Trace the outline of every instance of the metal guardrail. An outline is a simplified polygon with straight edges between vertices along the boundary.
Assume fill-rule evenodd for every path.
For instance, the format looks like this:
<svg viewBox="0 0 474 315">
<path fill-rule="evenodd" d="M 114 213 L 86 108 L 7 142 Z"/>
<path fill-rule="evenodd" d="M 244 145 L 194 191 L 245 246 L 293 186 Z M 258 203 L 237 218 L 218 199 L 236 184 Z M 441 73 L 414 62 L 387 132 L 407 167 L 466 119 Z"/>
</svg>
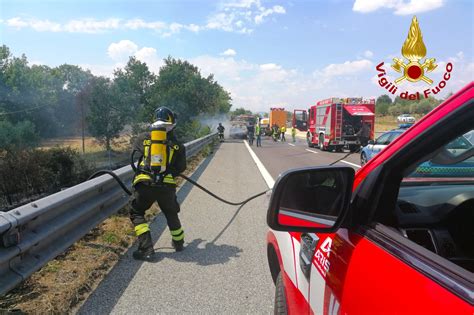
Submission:
<svg viewBox="0 0 474 315">
<path fill-rule="evenodd" d="M 63 252 L 105 219 L 125 206 L 129 198 L 111 176 L 103 175 L 41 199 L 6 212 L 0 212 L 0 295 L 3 295 L 13 288 L 47 263 Z M 185 144 L 187 159 L 199 153 L 203 148 L 217 138 L 217 133 L 213 133 Z M 114 171 L 130 188 L 133 172 L 131 166 L 126 166 Z"/>
</svg>

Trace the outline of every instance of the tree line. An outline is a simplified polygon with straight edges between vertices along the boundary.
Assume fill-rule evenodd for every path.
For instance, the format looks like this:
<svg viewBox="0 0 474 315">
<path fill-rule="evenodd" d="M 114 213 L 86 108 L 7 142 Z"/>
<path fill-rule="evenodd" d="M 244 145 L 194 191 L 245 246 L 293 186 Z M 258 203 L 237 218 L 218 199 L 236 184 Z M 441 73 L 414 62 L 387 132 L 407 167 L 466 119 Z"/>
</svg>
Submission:
<svg viewBox="0 0 474 315">
<path fill-rule="evenodd" d="M 114 140 L 125 132 L 132 136 L 147 129 L 148 124 L 152 122 L 155 109 L 160 106 L 167 106 L 177 113 L 178 121 L 176 133 L 184 143 L 210 132 L 209 127 L 203 126 L 198 120 L 218 114 L 227 114 L 231 107 L 231 96 L 216 81 L 212 75 L 203 76 L 197 67 L 186 61 L 168 57 L 157 74 L 152 73 L 145 63 L 131 57 L 123 69 L 116 69 L 111 78 L 97 76 L 77 66 L 65 64 L 57 67 L 30 64 L 26 56 L 14 57 L 7 46 L 3 45 L 0 50 L 0 210 L 5 210 L 84 181 L 96 169 L 96 155 L 87 156 L 69 148 L 54 148 L 47 150 L 37 148 L 41 140 L 83 135 L 92 136 L 101 142 L 108 151 L 109 163 Z"/>
<path fill-rule="evenodd" d="M 380 96 L 376 100 L 376 105 L 375 107 L 377 115 L 384 116 L 388 115 L 395 116 L 402 114 L 410 114 L 425 115 L 441 103 L 444 99 L 437 99 L 433 97 L 430 97 L 419 100 L 409 100 L 403 99 L 397 96 L 393 101 L 389 96 L 385 94 Z M 450 97 L 452 94 L 451 92 L 445 99 Z"/>
<path fill-rule="evenodd" d="M 154 110 L 160 106 L 167 106 L 177 113 L 179 118 L 177 133 L 189 140 L 203 132 L 201 127 L 194 119 L 200 115 L 210 115 L 228 113 L 231 107 L 231 95 L 219 85 L 212 75 L 203 76 L 197 67 L 188 62 L 170 57 L 166 58 L 158 74 L 152 73 L 146 64 L 131 56 L 124 69 L 115 70 L 112 78 L 96 76 L 89 71 L 74 65 L 65 64 L 57 67 L 50 67 L 43 65 L 30 65 L 25 55 L 18 57 L 12 56 L 9 48 L 3 44 L 0 48 L 0 151 L 9 151 L 35 146 L 41 139 L 79 135 L 85 133 L 99 139 L 109 151 L 112 141 L 128 126 L 135 134 L 143 129 L 145 124 L 151 122 Z"/>
</svg>

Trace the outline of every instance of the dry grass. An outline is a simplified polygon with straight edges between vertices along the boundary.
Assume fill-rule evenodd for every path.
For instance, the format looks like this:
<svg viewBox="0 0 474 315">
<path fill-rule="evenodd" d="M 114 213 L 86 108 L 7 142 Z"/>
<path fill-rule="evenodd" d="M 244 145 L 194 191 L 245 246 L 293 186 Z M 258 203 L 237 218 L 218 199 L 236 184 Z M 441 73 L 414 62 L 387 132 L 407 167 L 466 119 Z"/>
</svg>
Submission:
<svg viewBox="0 0 474 315">
<path fill-rule="evenodd" d="M 51 139 L 45 140 L 40 143 L 39 148 L 43 149 L 47 149 L 55 147 L 69 147 L 78 151 L 78 152 L 82 152 L 82 137 L 67 137 L 65 138 L 61 138 Z M 92 137 L 86 137 L 84 142 L 85 144 L 85 153 L 89 153 L 104 152 L 106 147 L 98 141 Z M 114 140 L 112 144 L 112 149 L 116 151 L 122 151 L 130 148 L 130 136 L 124 135 Z"/>
<path fill-rule="evenodd" d="M 133 243 L 135 239 L 133 228 L 128 217 L 127 209 L 123 209 L 120 213 L 109 218 L 72 246 L 66 252 L 50 262 L 15 289 L 0 300 L 0 314 L 14 312 L 20 314 L 57 314 L 71 313 L 73 309 L 78 307 L 107 274 L 110 270 Z M 186 175 L 190 175 L 211 150 L 207 149 L 202 153 L 189 161 Z M 159 208 L 154 204 L 146 213 L 146 218 L 151 221 L 159 212 Z M 177 179 L 178 185 L 182 185 L 182 178 Z"/>
<path fill-rule="evenodd" d="M 388 131 L 397 128 L 399 124 L 397 121 L 397 117 L 391 116 L 383 116 L 381 117 L 376 117 L 375 122 L 375 131 L 376 133 Z"/>
</svg>

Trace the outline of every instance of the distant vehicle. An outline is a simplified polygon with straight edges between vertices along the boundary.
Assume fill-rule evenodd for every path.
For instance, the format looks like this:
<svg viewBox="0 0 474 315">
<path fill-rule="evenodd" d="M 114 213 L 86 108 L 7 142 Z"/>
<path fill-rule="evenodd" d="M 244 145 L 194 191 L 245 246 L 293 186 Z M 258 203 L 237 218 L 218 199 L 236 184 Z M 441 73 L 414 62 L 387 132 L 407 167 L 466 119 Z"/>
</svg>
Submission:
<svg viewBox="0 0 474 315">
<path fill-rule="evenodd" d="M 374 139 L 375 111 L 375 99 L 349 98 L 330 98 L 318 102 L 308 110 L 308 120 L 307 125 L 308 129 L 307 136 L 307 142 L 309 147 L 317 146 L 324 151 L 330 151 L 335 150 L 339 152 L 346 148 L 353 152 L 357 151 L 361 145 L 361 137 L 357 134 L 365 123 L 368 127 L 368 140 Z M 304 117 L 305 110 L 295 110 L 294 115 L 300 114 Z"/>
<path fill-rule="evenodd" d="M 397 117 L 397 121 L 400 123 L 415 123 L 416 118 L 408 114 L 403 114 Z"/>
<path fill-rule="evenodd" d="M 287 113 L 284 108 L 271 108 L 270 111 L 269 119 L 269 123 L 270 127 L 274 125 L 275 124 L 279 127 L 286 126 L 287 117 Z"/>
<path fill-rule="evenodd" d="M 246 139 L 247 135 L 247 128 L 245 124 L 232 124 L 229 131 L 229 137 L 233 139 Z"/>
<path fill-rule="evenodd" d="M 260 124 L 262 135 L 267 135 L 267 136 L 271 134 L 270 124 L 269 121 L 270 121 L 269 118 L 263 118 L 260 120 Z"/>
<path fill-rule="evenodd" d="M 406 129 L 401 128 L 399 129 L 395 129 L 384 133 L 375 140 L 370 140 L 368 145 L 364 147 L 361 151 L 360 158 L 361 165 L 365 164 L 383 149 L 391 143 L 395 139 L 403 133 Z"/>
<path fill-rule="evenodd" d="M 293 113 L 292 122 L 292 126 L 300 131 L 306 131 L 308 130 L 308 126 L 307 122 L 308 118 L 308 114 L 306 110 L 296 109 Z"/>
</svg>

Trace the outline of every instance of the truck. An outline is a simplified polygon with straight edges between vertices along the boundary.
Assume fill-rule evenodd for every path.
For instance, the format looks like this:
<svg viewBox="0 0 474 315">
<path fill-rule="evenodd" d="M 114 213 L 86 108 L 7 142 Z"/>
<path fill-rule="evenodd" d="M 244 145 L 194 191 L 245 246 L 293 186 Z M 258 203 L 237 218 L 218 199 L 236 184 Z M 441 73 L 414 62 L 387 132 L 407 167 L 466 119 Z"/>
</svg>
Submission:
<svg viewBox="0 0 474 315">
<path fill-rule="evenodd" d="M 292 122 L 292 127 L 297 129 L 300 131 L 307 131 L 308 127 L 307 122 L 308 114 L 306 110 L 296 109 L 295 109 L 293 113 Z"/>
<path fill-rule="evenodd" d="M 329 98 L 318 102 L 314 105 L 310 107 L 307 113 L 307 142 L 309 147 L 317 146 L 323 151 L 334 151 L 341 152 L 345 148 L 353 152 L 357 151 L 360 147 L 362 143 L 361 138 L 358 134 L 364 124 L 368 125 L 369 133 L 367 141 L 374 139 L 375 111 L 375 99 L 351 98 Z M 299 113 L 305 110 L 295 110 L 294 117 Z"/>
<path fill-rule="evenodd" d="M 287 117 L 287 113 L 284 108 L 270 108 L 269 123 L 271 129 L 275 124 L 279 127 L 281 127 L 284 125 L 286 126 Z"/>
</svg>

